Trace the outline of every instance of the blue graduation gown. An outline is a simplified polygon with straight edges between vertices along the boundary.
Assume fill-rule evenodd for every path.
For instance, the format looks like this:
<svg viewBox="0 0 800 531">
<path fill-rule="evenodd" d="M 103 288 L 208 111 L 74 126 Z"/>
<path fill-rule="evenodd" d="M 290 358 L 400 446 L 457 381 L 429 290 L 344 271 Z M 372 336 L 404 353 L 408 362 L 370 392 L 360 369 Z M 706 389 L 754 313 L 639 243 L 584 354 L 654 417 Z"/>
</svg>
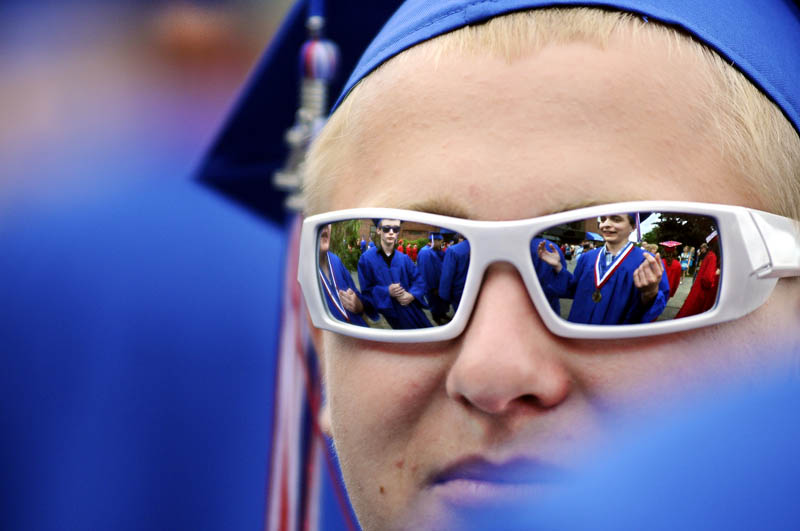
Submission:
<svg viewBox="0 0 800 531">
<path fill-rule="evenodd" d="M 534 268 L 548 302 L 555 312 L 560 316 L 560 299 L 558 295 L 550 286 L 555 280 L 556 275 L 553 268 L 538 257 L 538 247 L 541 242 L 545 242 L 547 250 L 551 251 L 554 249 L 558 252 L 563 270 L 567 269 L 566 260 L 559 246 L 548 240 L 540 238 L 533 238 L 530 247 Z"/>
<path fill-rule="evenodd" d="M 573 274 L 564 267 L 549 287 L 561 297 L 575 299 L 567 319 L 572 322 L 591 324 L 627 324 L 652 322 L 664 311 L 669 295 L 669 284 L 665 272 L 662 275 L 657 296 L 647 308 L 642 305 L 639 290 L 634 286 L 633 273 L 642 263 L 645 251 L 635 245 L 630 253 L 600 289 L 602 297 L 599 302 L 593 302 L 592 295 L 595 290 L 594 267 L 598 255 L 604 248 L 600 248 L 585 252 L 579 258 Z"/>
<path fill-rule="evenodd" d="M 444 252 L 435 250 L 428 245 L 419 250 L 417 262 L 417 266 L 425 282 L 426 288 L 426 295 L 428 303 L 434 316 L 441 316 L 447 313 L 449 306 L 449 302 L 441 298 L 438 294 L 439 285 L 442 271 L 442 265 Z"/>
<path fill-rule="evenodd" d="M 448 248 L 443 261 L 442 272 L 439 285 L 439 296 L 453 304 L 453 308 L 457 310 L 464 288 L 468 268 L 470 259 L 470 245 L 467 239 L 460 243 Z"/>
<path fill-rule="evenodd" d="M 420 308 L 424 305 L 425 289 L 425 282 L 410 258 L 405 254 L 397 252 L 392 253 L 390 268 L 386 263 L 375 246 L 362 255 L 358 263 L 358 274 L 364 300 L 368 301 L 370 305 L 383 315 L 392 328 L 399 329 L 413 329 L 433 326 Z M 403 306 L 389 294 L 389 284 L 400 283 L 403 288 L 414 296 L 415 300 L 407 306 Z"/>
<path fill-rule="evenodd" d="M 337 255 L 329 251 L 328 254 L 329 271 L 327 273 L 333 277 L 329 280 L 324 274 L 319 277 L 323 285 L 322 289 L 330 312 L 333 317 L 341 321 L 362 326 L 368 326 L 360 314 L 355 314 L 344 309 L 338 294 L 338 290 L 347 291 L 348 288 L 352 289 L 363 303 L 365 308 L 365 312 L 371 314 L 371 307 L 364 299 L 361 293 L 356 286 L 348 270 Z"/>
<path fill-rule="evenodd" d="M 83 529 L 138 531 L 142 529 L 264 529 L 266 471 L 275 439 L 272 410 L 276 406 L 278 340 L 282 318 L 283 258 L 289 247 L 284 225 L 259 219 L 193 180 L 181 179 L 137 181 L 87 181 L 87 188 L 61 195 L 58 202 L 31 197 L 3 207 L 0 241 L 0 359 L 0 471 L 0 527 L 5 531 Z"/>
</svg>

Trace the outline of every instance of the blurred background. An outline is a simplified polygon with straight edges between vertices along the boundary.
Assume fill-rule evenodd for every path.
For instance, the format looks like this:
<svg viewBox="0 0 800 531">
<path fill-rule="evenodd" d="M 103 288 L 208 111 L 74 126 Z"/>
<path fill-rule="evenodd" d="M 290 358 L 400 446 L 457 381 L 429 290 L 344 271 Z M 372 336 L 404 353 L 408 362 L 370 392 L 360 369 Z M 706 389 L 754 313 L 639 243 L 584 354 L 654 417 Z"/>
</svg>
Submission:
<svg viewBox="0 0 800 531">
<path fill-rule="evenodd" d="M 190 1 L 186 0 L 44 1 L 3 0 L 0 4 L 0 176 L 0 198 L 10 199 L 22 195 L 64 194 L 118 179 L 186 179 L 195 170 L 205 149 L 209 146 L 247 77 L 292 2 L 287 0 Z"/>
<path fill-rule="evenodd" d="M 189 181 L 224 123 L 248 77 L 293 1 L 289 0 L 177 1 L 166 0 L 56 1 L 0 0 L 0 417 L 0 526 L 3 530 L 116 529 L 263 529 L 272 436 L 274 370 L 279 334 L 284 239 L 282 227 L 256 219 Z"/>
</svg>

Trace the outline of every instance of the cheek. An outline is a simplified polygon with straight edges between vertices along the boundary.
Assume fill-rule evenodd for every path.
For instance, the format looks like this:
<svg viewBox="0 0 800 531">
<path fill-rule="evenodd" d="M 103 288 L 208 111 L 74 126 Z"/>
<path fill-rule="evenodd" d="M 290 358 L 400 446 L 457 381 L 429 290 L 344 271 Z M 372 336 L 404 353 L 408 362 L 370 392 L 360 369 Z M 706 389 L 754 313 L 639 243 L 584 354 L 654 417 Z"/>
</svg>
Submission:
<svg viewBox="0 0 800 531">
<path fill-rule="evenodd" d="M 362 523 L 378 519 L 369 528 L 387 528 L 386 521 L 392 520 L 407 507 L 417 491 L 423 472 L 426 452 L 430 452 L 433 421 L 440 421 L 444 386 L 445 358 L 439 353 L 406 352 L 397 347 L 373 348 L 374 344 L 326 333 L 324 343 L 327 392 L 331 414 L 332 435 L 350 497 Z"/>
<path fill-rule="evenodd" d="M 788 366 L 797 367 L 798 360 L 785 345 L 798 343 L 800 339 L 796 324 L 800 319 L 800 282 L 793 282 L 791 286 L 778 286 L 766 304 L 751 314 L 734 321 L 678 334 L 609 343 L 601 355 L 587 349 L 579 349 L 572 358 L 574 369 L 587 395 L 598 410 L 624 416 L 650 414 L 653 408 L 681 407 L 695 395 L 714 393 L 716 389 L 734 382 L 745 383 L 762 378 L 765 374 Z"/>
<path fill-rule="evenodd" d="M 444 387 L 444 363 L 441 355 L 434 353 L 406 353 L 394 352 L 396 347 L 389 346 L 374 348 L 374 344 L 326 333 L 325 348 L 327 394 L 331 409 L 333 435 L 337 445 L 351 439 L 369 441 L 370 449 L 378 455 L 388 446 L 401 446 L 409 442 L 414 430 L 429 409 L 435 406 L 437 396 Z"/>
<path fill-rule="evenodd" d="M 687 384 L 686 376 L 694 374 L 694 367 L 701 358 L 693 351 L 702 350 L 693 338 L 688 338 L 685 334 L 628 340 L 607 340 L 599 351 L 596 342 L 588 343 L 580 342 L 568 357 L 572 373 L 585 397 L 592 404 L 592 408 L 602 415 L 625 417 L 642 413 L 655 404 L 680 396 L 675 391 L 676 383 Z"/>
</svg>

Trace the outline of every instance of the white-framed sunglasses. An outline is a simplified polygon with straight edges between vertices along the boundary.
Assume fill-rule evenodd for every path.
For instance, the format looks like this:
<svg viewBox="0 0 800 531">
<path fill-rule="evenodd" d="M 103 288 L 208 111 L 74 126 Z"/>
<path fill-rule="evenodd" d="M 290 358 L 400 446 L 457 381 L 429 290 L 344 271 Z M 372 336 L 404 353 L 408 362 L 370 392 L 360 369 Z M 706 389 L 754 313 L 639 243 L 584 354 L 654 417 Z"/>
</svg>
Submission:
<svg viewBox="0 0 800 531">
<path fill-rule="evenodd" d="M 298 277 L 314 326 L 356 338 L 386 342 L 430 342 L 455 338 L 465 329 L 480 289 L 485 270 L 494 262 L 507 262 L 516 267 L 543 322 L 552 333 L 567 338 L 629 338 L 677 332 L 729 321 L 745 315 L 764 304 L 780 278 L 800 276 L 800 233 L 795 220 L 746 207 L 677 201 L 639 201 L 594 206 L 530 219 L 510 221 L 477 221 L 407 210 L 380 208 L 362 208 L 330 212 L 305 218 L 301 235 Z M 663 261 L 655 260 L 656 247 Z"/>
</svg>

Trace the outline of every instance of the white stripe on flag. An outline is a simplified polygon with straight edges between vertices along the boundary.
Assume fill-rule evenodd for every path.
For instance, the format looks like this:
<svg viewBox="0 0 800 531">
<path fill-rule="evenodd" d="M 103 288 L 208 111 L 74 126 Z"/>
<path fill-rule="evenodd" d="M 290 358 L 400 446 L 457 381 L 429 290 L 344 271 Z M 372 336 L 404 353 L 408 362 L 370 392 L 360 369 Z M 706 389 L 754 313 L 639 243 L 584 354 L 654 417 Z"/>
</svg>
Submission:
<svg viewBox="0 0 800 531">
<path fill-rule="evenodd" d="M 275 383 L 275 417 L 273 421 L 273 442 L 267 500 L 266 531 L 281 531 L 298 529 L 298 506 L 303 477 L 300 439 L 302 431 L 302 416 L 305 399 L 305 376 L 297 346 L 298 327 L 301 323 L 299 303 L 295 293 L 300 222 L 299 216 L 293 223 L 288 242 L 287 263 L 283 294 L 283 318 Z M 288 501 L 285 507 L 284 500 Z"/>
</svg>

